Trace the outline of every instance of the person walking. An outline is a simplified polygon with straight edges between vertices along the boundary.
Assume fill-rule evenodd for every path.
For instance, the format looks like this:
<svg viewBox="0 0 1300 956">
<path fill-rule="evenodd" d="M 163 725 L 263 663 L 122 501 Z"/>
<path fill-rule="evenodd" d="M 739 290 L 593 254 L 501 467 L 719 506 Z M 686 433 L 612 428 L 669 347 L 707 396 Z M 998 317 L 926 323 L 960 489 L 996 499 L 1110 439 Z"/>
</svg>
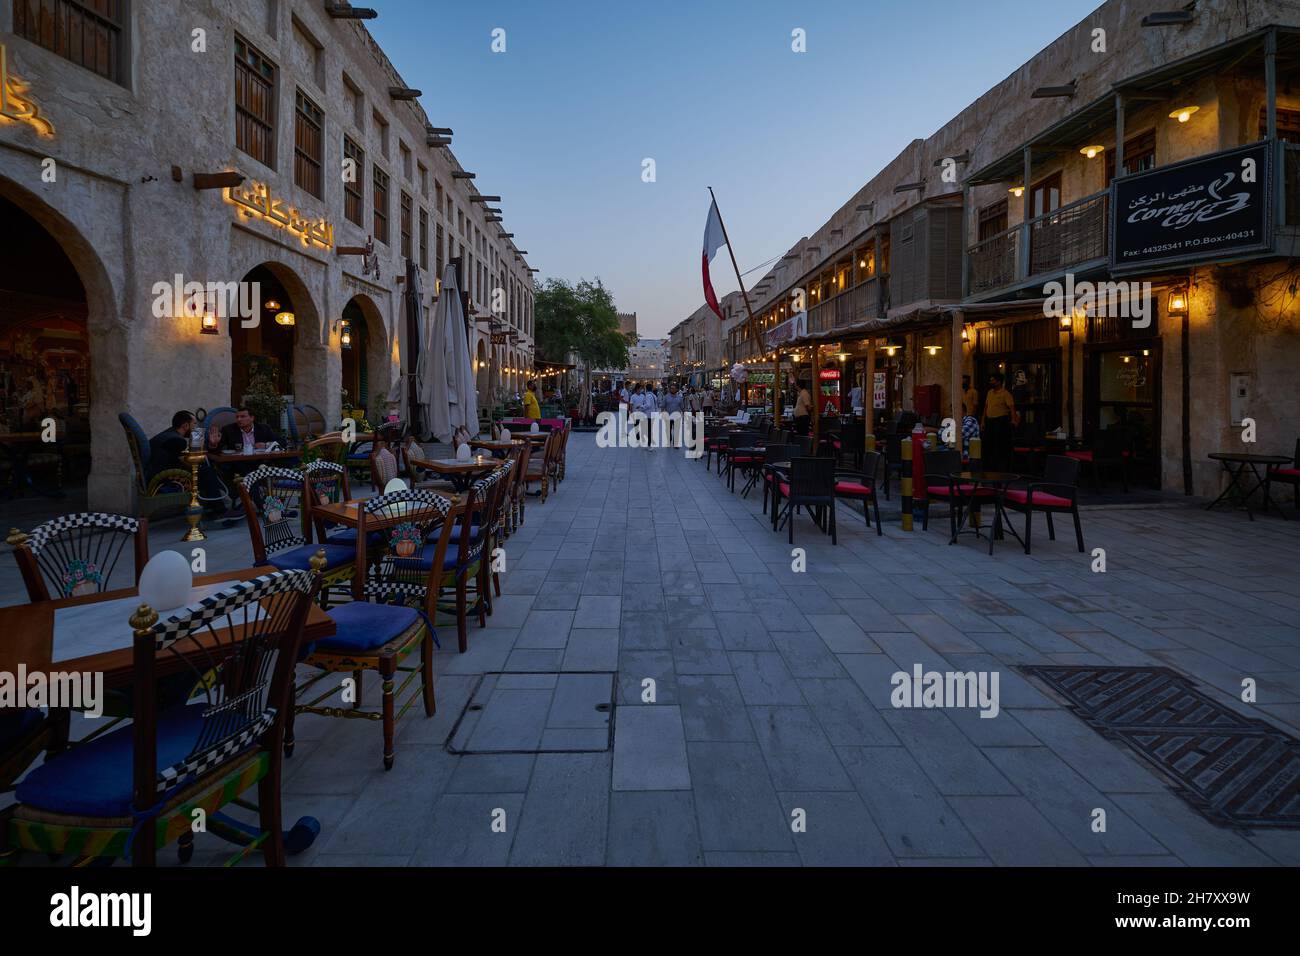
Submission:
<svg viewBox="0 0 1300 956">
<path fill-rule="evenodd" d="M 631 406 L 632 414 L 640 413 L 644 417 L 642 421 L 638 422 L 638 447 L 649 447 L 651 425 L 654 419 L 653 415 L 655 408 L 653 397 L 649 395 L 643 385 L 637 385 L 631 397 Z"/>
<path fill-rule="evenodd" d="M 664 437 L 666 446 L 675 447 L 674 440 L 680 440 L 681 416 L 686 409 L 684 397 L 678 391 L 676 383 L 669 385 L 667 393 L 664 395 L 661 410 L 666 418 L 667 433 Z"/>
<path fill-rule="evenodd" d="M 706 386 L 703 391 L 701 402 L 702 411 L 706 417 L 712 417 L 714 410 L 714 396 L 711 387 Z"/>
<path fill-rule="evenodd" d="M 983 436 L 983 461 L 987 470 L 1007 470 L 1011 465 L 1013 437 L 1013 427 L 1020 422 L 1012 394 L 1004 387 L 1004 377 L 999 373 L 995 372 L 990 375 L 984 402 L 984 414 L 981 424 L 981 432 Z"/>
<path fill-rule="evenodd" d="M 539 420 L 541 417 L 540 405 L 537 394 L 538 384 L 535 380 L 527 382 L 526 390 L 523 399 L 524 417 L 534 420 Z"/>
</svg>

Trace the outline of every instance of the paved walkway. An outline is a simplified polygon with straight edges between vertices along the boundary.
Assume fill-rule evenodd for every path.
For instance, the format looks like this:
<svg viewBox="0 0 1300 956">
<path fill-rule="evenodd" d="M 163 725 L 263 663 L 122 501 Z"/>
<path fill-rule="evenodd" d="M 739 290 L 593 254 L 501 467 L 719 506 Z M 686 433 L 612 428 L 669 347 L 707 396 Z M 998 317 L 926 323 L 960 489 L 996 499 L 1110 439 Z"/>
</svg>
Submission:
<svg viewBox="0 0 1300 956">
<path fill-rule="evenodd" d="M 1091 511 L 1083 517 L 1087 548 L 1105 548 L 1107 573 L 1095 573 L 1068 536 L 1051 543 L 1040 526 L 1029 558 L 1009 539 L 990 556 L 972 538 L 950 548 L 942 516 L 928 533 L 900 531 L 895 497 L 882 539 L 842 507 L 836 548 L 804 517 L 796 525 L 796 546 L 807 549 L 807 572 L 795 573 L 785 535 L 772 535 L 755 496 L 745 501 L 681 451 L 599 449 L 590 434 L 570 440 L 568 478 L 546 505 L 529 504 L 525 526 L 506 543 L 508 572 L 488 629 L 470 628 L 470 652 L 457 655 L 453 628 L 440 627 L 436 717 L 425 719 L 417 706 L 399 725 L 395 769 L 383 772 L 378 724 L 303 716 L 298 722 L 299 749 L 285 767 L 285 817 L 313 814 L 324 827 L 319 840 L 293 865 L 460 864 L 1294 865 L 1300 863 L 1300 831 L 1239 832 L 1209 824 L 1138 759 L 1094 731 L 1010 665 L 1034 663 L 1150 664 L 1176 668 L 1222 702 L 1296 733 L 1300 723 L 1300 524 L 1189 509 Z M 892 673 L 926 669 L 999 672 L 1001 713 L 989 720 L 968 709 L 896 709 L 890 703 Z M 600 746 L 590 731 L 601 678 L 575 678 L 589 672 L 616 674 L 615 742 L 609 751 L 455 755 L 444 745 L 473 749 L 531 741 L 551 748 Z M 240 527 L 214 537 L 210 565 L 247 565 L 247 534 Z M 1258 682 L 1258 706 L 1239 703 L 1245 676 Z M 211 862 L 218 844 L 201 842 L 196 861 Z M 1096 808 L 1106 810 L 1106 832 L 1093 832 Z"/>
</svg>

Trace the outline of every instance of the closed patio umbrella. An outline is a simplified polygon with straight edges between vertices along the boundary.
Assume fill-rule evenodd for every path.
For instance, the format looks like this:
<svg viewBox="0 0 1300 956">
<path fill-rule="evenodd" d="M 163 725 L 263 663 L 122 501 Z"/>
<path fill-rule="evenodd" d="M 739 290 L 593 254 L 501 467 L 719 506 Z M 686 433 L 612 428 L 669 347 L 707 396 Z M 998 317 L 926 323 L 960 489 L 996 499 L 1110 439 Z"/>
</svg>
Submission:
<svg viewBox="0 0 1300 956">
<path fill-rule="evenodd" d="M 421 406 L 428 408 L 428 430 L 440 443 L 449 441 L 457 427 L 464 426 L 473 434 L 478 428 L 476 383 L 472 368 L 464 315 L 454 265 L 448 264 L 442 278 L 442 291 L 438 300 L 433 321 L 429 323 L 426 347 L 422 349 L 422 367 L 419 377 Z"/>
</svg>

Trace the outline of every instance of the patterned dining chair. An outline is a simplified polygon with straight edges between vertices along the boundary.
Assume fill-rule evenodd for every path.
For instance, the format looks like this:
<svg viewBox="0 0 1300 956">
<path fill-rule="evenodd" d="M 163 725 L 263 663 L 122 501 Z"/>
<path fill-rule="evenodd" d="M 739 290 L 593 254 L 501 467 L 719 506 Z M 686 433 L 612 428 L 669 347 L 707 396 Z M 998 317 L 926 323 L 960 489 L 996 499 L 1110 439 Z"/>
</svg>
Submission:
<svg viewBox="0 0 1300 956">
<path fill-rule="evenodd" d="M 283 866 L 285 854 L 280 802 L 282 733 L 292 705 L 292 679 L 310 602 L 319 578 L 309 570 L 276 572 L 233 585 L 161 620 L 156 610 L 142 604 L 130 618 L 136 683 L 132 723 L 74 747 L 30 772 L 15 788 L 16 804 L 6 822 L 4 838 L 10 848 L 50 854 L 75 854 L 77 863 L 96 858 L 126 858 L 136 866 L 153 866 L 158 850 L 176 841 L 182 863 L 193 853 L 195 810 L 204 812 L 209 831 L 242 845 L 232 863 L 260 848 L 268 866 Z M 168 706 L 157 698 L 158 674 L 183 670 L 197 690 L 190 700 Z M 219 812 L 256 785 L 259 828 L 250 836 L 246 825 Z"/>
<path fill-rule="evenodd" d="M 399 477 L 399 465 L 396 457 L 383 441 L 375 441 L 369 457 L 370 472 L 372 484 L 376 492 L 382 493 L 392 479 Z"/>
<path fill-rule="evenodd" d="M 26 535 L 14 528 L 7 540 L 14 548 L 15 557 L 30 600 L 34 602 L 92 594 L 127 585 L 124 580 L 113 581 L 114 572 L 127 545 L 131 543 L 134 562 L 133 583 L 137 582 L 149 556 L 147 519 L 99 512 L 86 512 L 62 515 L 38 526 Z"/>
<path fill-rule="evenodd" d="M 326 540 L 315 545 L 311 543 L 304 499 L 304 474 L 297 470 L 263 464 L 236 482 L 249 532 L 255 566 L 271 565 L 279 570 L 306 570 L 311 568 L 311 559 L 323 548 L 325 559 L 320 590 L 322 603 L 327 603 L 330 590 L 350 584 L 354 568 L 355 545 Z"/>
<path fill-rule="evenodd" d="M 350 706 L 342 707 L 325 703 L 341 694 L 338 685 L 331 685 L 315 698 L 297 705 L 296 711 L 324 716 L 376 720 L 382 722 L 384 768 L 391 769 L 395 761 L 394 740 L 396 722 L 420 696 L 427 716 L 435 714 L 433 659 L 436 638 L 428 608 L 431 588 L 435 597 L 440 578 L 423 559 L 422 549 L 430 536 L 443 540 L 441 533 L 452 503 L 441 495 L 424 490 L 404 490 L 374 497 L 360 504 L 357 532 L 370 536 L 367 526 L 381 523 L 385 544 L 371 552 L 354 583 L 354 600 L 329 610 L 336 627 L 335 634 L 314 643 L 304 661 L 320 671 L 295 690 L 298 698 L 331 674 L 350 673 L 352 678 Z M 362 709 L 363 678 L 366 671 L 376 672 L 382 680 L 379 711 Z M 291 754 L 294 746 L 294 718 L 290 717 L 285 738 L 286 755 Z M 405 660 L 418 648 L 421 653 L 420 665 L 405 665 Z M 421 687 L 398 703 L 418 674 Z M 398 671 L 407 674 L 399 687 L 394 685 Z"/>
</svg>

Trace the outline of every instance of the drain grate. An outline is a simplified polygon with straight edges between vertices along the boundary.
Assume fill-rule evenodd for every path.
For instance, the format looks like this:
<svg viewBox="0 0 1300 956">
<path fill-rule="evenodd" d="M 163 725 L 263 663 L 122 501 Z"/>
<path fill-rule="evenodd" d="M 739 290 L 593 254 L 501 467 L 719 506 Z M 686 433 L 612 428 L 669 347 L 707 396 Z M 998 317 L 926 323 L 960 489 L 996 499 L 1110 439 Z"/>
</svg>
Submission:
<svg viewBox="0 0 1300 956">
<path fill-rule="evenodd" d="M 453 754 L 514 754 L 603 752 L 612 749 L 615 682 L 616 675 L 611 672 L 522 673 L 490 672 L 481 677 L 446 741 L 446 749 Z"/>
<path fill-rule="evenodd" d="M 1017 671 L 1038 678 L 1064 698 L 1079 717 L 1107 738 L 1121 741 L 1170 780 L 1181 797 L 1214 823 L 1239 828 L 1300 828 L 1300 741 L 1268 723 L 1245 716 L 1205 696 L 1183 675 L 1165 668 L 1035 666 L 1018 666 Z"/>
</svg>

